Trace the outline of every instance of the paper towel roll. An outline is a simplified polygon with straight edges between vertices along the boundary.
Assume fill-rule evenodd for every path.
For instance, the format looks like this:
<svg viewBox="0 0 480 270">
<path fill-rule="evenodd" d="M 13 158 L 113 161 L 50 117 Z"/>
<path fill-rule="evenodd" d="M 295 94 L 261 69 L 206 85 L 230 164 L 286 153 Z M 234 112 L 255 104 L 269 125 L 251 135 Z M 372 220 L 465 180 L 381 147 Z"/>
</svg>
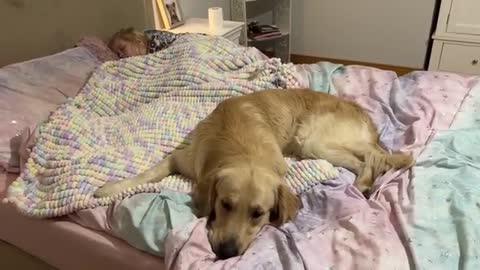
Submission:
<svg viewBox="0 0 480 270">
<path fill-rule="evenodd" d="M 223 9 L 220 7 L 213 7 L 208 9 L 208 11 L 209 31 L 211 35 L 218 35 L 221 30 L 222 30 L 223 26 Z"/>
</svg>

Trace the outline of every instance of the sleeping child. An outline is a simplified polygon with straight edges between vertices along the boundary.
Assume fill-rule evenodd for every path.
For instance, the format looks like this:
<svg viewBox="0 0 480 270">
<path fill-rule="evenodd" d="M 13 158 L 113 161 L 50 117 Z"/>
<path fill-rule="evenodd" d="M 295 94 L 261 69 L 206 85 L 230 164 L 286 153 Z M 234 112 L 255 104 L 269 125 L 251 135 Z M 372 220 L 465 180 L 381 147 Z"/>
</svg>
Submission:
<svg viewBox="0 0 480 270">
<path fill-rule="evenodd" d="M 121 58 L 143 55 L 156 52 L 169 47 L 175 40 L 178 35 L 167 31 L 155 30 L 147 30 L 143 32 L 135 31 L 134 28 L 128 28 L 126 29 L 122 29 L 118 32 L 114 34 L 110 40 L 108 45 L 112 51 L 113 51 Z"/>
</svg>

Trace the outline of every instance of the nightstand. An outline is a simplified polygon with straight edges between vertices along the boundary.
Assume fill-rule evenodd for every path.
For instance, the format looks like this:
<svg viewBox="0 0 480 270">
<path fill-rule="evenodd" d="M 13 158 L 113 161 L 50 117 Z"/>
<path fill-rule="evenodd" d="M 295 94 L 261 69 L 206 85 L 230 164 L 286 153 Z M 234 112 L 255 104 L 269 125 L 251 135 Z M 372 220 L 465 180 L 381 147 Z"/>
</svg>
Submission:
<svg viewBox="0 0 480 270">
<path fill-rule="evenodd" d="M 191 18 L 186 20 L 184 24 L 176 28 L 168 30 L 173 33 L 198 33 L 210 35 L 209 28 L 208 19 L 198 18 Z M 220 31 L 215 35 L 221 36 L 232 41 L 237 44 L 240 44 L 240 37 L 241 33 L 244 23 L 235 21 L 224 21 L 223 27 L 221 31 Z"/>
</svg>

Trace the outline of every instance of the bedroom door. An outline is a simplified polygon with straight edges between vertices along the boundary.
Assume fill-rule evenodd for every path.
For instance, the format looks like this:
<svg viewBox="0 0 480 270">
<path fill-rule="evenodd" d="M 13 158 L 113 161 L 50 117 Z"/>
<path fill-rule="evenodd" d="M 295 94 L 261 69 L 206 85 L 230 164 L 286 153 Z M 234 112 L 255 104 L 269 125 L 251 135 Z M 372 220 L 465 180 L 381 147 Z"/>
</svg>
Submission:
<svg viewBox="0 0 480 270">
<path fill-rule="evenodd" d="M 451 7 L 447 24 L 447 32 L 462 34 L 467 34 L 480 35 L 480 18 L 479 14 L 480 10 L 480 0 L 451 0 L 452 2 Z"/>
</svg>

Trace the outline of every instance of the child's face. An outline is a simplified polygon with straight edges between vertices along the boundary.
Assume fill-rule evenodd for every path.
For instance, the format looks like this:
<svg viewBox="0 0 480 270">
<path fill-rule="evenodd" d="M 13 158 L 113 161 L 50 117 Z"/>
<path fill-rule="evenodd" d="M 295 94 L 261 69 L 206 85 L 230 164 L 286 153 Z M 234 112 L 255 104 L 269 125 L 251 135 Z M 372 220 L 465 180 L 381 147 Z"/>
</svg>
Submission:
<svg viewBox="0 0 480 270">
<path fill-rule="evenodd" d="M 111 49 L 121 58 L 131 57 L 133 56 L 146 55 L 147 53 L 146 47 L 141 43 L 137 43 L 130 41 L 125 40 L 121 38 L 117 38 L 113 43 Z"/>
</svg>

